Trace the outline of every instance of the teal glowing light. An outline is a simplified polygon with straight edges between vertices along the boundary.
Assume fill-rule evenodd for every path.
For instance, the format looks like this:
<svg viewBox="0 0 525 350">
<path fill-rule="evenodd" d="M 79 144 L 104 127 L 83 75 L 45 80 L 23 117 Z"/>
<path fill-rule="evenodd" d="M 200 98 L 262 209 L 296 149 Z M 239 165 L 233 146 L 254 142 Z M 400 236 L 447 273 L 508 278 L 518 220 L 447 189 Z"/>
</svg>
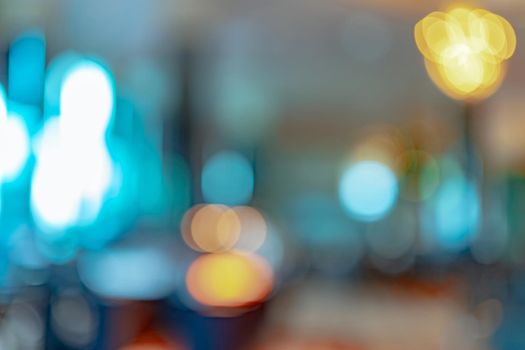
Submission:
<svg viewBox="0 0 525 350">
<path fill-rule="evenodd" d="M 349 214 L 358 219 L 364 221 L 374 221 L 382 218 L 393 208 L 398 196 L 398 185 L 396 177 L 392 170 L 384 164 L 374 161 L 361 161 L 350 166 L 343 174 L 340 180 L 339 189 L 339 197 L 342 204 Z"/>
<path fill-rule="evenodd" d="M 10 99 L 18 102 L 36 105 L 41 103 L 44 82 L 45 60 L 45 42 L 43 33 L 38 31 L 24 33 L 14 41 L 10 47 L 9 52 L 8 79 L 9 83 L 8 88 Z"/>
<path fill-rule="evenodd" d="M 465 174 L 457 160 L 447 156 L 438 161 L 443 180 L 430 200 L 426 205 L 423 213 L 423 222 L 424 227 L 422 241 L 423 249 L 430 251 L 439 248 L 446 251 L 456 252 L 466 248 L 475 240 L 480 223 L 481 208 L 479 195 L 475 183 L 466 178 Z"/>
<path fill-rule="evenodd" d="M 113 172 L 113 165 L 106 142 L 107 131 L 113 115 L 114 103 L 114 86 L 110 71 L 95 61 L 85 59 L 72 64 L 64 76 L 60 90 L 60 115 L 49 119 L 35 142 L 36 163 L 32 181 L 31 206 L 36 222 L 40 228 L 46 231 L 60 231 L 75 225 L 86 225 L 92 223 L 98 216 L 105 196 L 112 182 Z"/>
<path fill-rule="evenodd" d="M 459 250 L 465 248 L 472 240 L 477 232 L 480 216 L 480 206 L 478 194 L 475 185 L 467 181 L 461 177 L 448 179 L 444 182 L 436 194 L 435 203 L 435 223 L 437 238 L 440 245 L 447 250 Z"/>
<path fill-rule="evenodd" d="M 70 71 L 71 67 L 83 60 L 82 56 L 73 52 L 67 52 L 59 55 L 50 62 L 47 69 L 44 88 L 44 117 L 56 116 L 60 114 L 60 97 L 61 89 L 64 80 Z"/>
<path fill-rule="evenodd" d="M 232 206 L 247 204 L 252 198 L 254 186 L 254 174 L 252 166 L 248 160 L 242 155 L 238 153 L 229 151 L 224 151 L 216 154 L 207 160 L 203 169 L 201 183 L 203 196 L 206 202 L 213 203 L 220 203 Z"/>
</svg>

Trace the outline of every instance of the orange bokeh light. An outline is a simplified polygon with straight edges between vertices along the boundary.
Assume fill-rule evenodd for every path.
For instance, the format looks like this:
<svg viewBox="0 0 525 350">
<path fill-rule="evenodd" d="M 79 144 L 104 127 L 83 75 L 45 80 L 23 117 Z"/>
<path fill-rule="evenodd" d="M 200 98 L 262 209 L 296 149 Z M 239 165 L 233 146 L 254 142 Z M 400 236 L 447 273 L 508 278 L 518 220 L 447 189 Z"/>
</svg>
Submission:
<svg viewBox="0 0 525 350">
<path fill-rule="evenodd" d="M 186 347 L 170 340 L 163 336 L 155 332 L 149 332 L 141 335 L 131 343 L 119 348 L 119 350 L 186 350 Z"/>
</svg>

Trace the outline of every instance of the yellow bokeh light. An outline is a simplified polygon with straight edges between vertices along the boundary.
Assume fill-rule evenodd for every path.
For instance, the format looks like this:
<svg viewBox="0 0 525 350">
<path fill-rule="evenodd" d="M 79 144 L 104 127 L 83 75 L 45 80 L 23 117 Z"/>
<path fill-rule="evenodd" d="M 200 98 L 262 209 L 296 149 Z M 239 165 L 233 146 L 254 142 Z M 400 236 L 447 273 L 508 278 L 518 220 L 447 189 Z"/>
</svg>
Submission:
<svg viewBox="0 0 525 350">
<path fill-rule="evenodd" d="M 485 98 L 495 92 L 501 83 L 505 72 L 505 63 L 513 54 L 516 48 L 516 36 L 512 25 L 502 17 L 483 9 L 471 9 L 463 7 L 456 7 L 444 12 L 433 12 L 418 22 L 415 27 L 415 40 L 418 48 L 425 58 L 425 66 L 433 82 L 444 92 L 453 98 L 463 100 L 477 100 Z"/>
<path fill-rule="evenodd" d="M 214 307 L 240 307 L 261 302 L 271 291 L 273 280 L 271 268 L 265 260 L 258 256 L 249 253 L 229 252 L 203 255 L 193 262 L 188 271 L 186 277 L 187 288 L 191 296 L 201 304 Z"/>
</svg>

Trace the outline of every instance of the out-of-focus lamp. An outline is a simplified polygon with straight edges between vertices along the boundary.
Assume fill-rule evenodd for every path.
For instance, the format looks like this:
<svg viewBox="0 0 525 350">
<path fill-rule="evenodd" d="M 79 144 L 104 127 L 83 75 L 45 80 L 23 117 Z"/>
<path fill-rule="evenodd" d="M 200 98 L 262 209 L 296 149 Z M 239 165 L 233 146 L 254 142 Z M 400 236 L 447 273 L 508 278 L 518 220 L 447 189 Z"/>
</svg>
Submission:
<svg viewBox="0 0 525 350">
<path fill-rule="evenodd" d="M 436 203 L 437 222 L 435 223 L 442 241 L 450 245 L 461 245 L 463 239 L 476 233 L 479 207 L 479 192 L 475 189 L 482 183 L 483 167 L 479 161 L 479 155 L 476 151 L 473 134 L 473 127 L 476 105 L 497 91 L 505 75 L 507 62 L 516 50 L 516 35 L 512 26 L 505 18 L 483 9 L 476 9 L 463 6 L 454 6 L 443 12 L 432 12 L 417 23 L 414 30 L 416 44 L 424 59 L 426 69 L 434 84 L 449 97 L 464 102 L 464 107 L 461 121 L 463 125 L 464 173 L 466 178 L 464 186 L 453 189 L 452 195 L 456 198 L 448 197 L 448 187 L 443 187 L 441 193 L 445 193 L 446 202 L 452 199 L 453 204 L 457 204 L 461 207 L 462 215 L 469 218 L 466 222 L 445 214 L 442 208 L 450 209 L 451 203 Z"/>
<path fill-rule="evenodd" d="M 513 27 L 507 20 L 500 16 L 483 9 L 472 9 L 465 7 L 454 7 L 445 12 L 432 12 L 415 25 L 415 40 L 418 48 L 424 57 L 426 69 L 430 77 L 437 87 L 450 97 L 470 103 L 484 99 L 494 93 L 500 85 L 506 70 L 506 62 L 514 53 L 516 46 L 516 37 Z"/>
<path fill-rule="evenodd" d="M 474 107 L 477 103 L 493 94 L 499 87 L 505 74 L 507 60 L 511 58 L 516 48 L 516 35 L 512 26 L 506 19 L 487 10 L 470 8 L 463 6 L 454 6 L 443 12 L 432 12 L 416 24 L 414 33 L 417 46 L 424 57 L 425 66 L 430 77 L 437 87 L 450 97 L 464 102 L 463 125 L 465 156 L 465 166 L 466 174 L 470 177 L 474 177 L 479 167 L 476 163 L 473 138 L 473 124 Z"/>
</svg>

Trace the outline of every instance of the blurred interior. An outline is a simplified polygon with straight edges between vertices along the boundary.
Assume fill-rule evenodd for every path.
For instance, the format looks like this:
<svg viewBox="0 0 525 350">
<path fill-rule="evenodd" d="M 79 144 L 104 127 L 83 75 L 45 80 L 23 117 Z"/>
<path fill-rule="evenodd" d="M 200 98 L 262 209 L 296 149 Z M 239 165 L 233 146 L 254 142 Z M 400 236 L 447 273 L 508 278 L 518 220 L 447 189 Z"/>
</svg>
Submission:
<svg viewBox="0 0 525 350">
<path fill-rule="evenodd" d="M 450 1 L 383 0 L 175 0 L 0 0 L 0 93 L 0 169 L 0 350 L 118 349 L 122 350 L 203 349 L 292 350 L 296 349 L 395 350 L 513 350 L 525 348 L 525 335 L 520 328 L 525 318 L 525 148 L 524 54 L 520 44 L 524 32 L 525 2 L 516 0 L 468 2 L 502 16 L 512 24 L 517 40 L 516 52 L 504 62 L 497 91 L 475 101 L 451 98 L 429 78 L 428 67 L 414 39 L 414 25 L 431 12 L 444 10 Z"/>
</svg>

